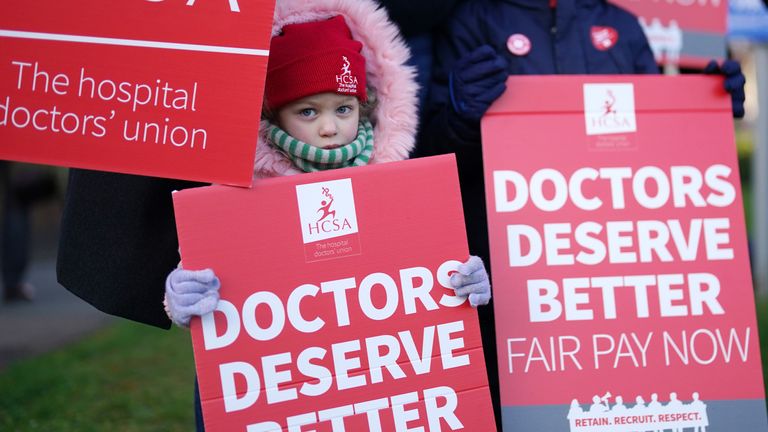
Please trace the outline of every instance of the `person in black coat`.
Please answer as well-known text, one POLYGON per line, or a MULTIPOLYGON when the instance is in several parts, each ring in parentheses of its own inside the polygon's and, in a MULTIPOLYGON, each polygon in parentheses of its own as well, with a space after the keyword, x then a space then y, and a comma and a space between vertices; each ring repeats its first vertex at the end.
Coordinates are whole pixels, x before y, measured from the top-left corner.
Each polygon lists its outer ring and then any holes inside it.
POLYGON ((142 323, 166 329, 170 328, 171 322, 163 307, 164 283, 167 276, 180 262, 171 195, 172 191, 204 185, 192 182, 78 169, 71 169, 61 225, 57 264, 57 275, 59 283, 101 311, 142 323))

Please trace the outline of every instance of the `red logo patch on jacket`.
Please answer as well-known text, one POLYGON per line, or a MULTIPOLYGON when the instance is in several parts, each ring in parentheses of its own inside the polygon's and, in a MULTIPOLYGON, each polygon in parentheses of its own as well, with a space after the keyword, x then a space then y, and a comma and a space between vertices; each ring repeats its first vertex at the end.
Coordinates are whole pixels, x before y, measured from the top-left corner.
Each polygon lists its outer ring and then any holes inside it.
POLYGON ((591 26, 591 39, 595 48, 601 51, 606 51, 616 45, 619 36, 617 31, 613 27, 603 26, 591 26))

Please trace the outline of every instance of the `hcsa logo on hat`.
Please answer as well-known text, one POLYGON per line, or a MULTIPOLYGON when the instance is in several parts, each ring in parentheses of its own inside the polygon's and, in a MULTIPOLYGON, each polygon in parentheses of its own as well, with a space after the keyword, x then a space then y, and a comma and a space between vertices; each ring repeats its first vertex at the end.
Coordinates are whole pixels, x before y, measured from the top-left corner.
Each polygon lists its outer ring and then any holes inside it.
POLYGON ((343 65, 341 67, 341 73, 338 75, 336 75, 336 79, 338 86, 337 92, 339 93, 356 94, 357 92, 358 81, 356 76, 352 74, 351 69, 351 64, 349 60, 346 56, 342 56, 343 61, 343 65))

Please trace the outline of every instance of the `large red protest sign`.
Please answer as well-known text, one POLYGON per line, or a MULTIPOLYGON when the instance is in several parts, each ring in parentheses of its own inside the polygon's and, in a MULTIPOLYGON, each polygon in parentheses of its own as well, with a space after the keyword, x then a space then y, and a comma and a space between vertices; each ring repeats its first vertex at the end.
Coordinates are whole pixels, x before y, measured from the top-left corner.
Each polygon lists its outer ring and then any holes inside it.
POLYGON ((612 0, 612 2, 624 7, 638 16, 655 56, 660 63, 669 63, 689 67, 701 68, 710 60, 725 57, 726 47, 727 13, 727 0, 612 0))
POLYGON ((767 431, 759 347, 729 97, 722 89, 722 78, 699 76, 672 77, 654 76, 555 76, 551 77, 512 77, 508 82, 508 91, 493 105, 483 121, 483 145, 504 431, 590 432, 609 431, 664 430, 709 426, 711 430, 767 431))
POLYGON ((145 0, 110 2, 95 0, 43 0, 34 2, 11 0, 0 2, 0 142, 0 158, 11 160, 249 186, 257 139, 274 4, 274 0, 239 1, 235 0, 145 0))
POLYGON ((247 189, 218 186, 187 190, 173 194, 183 263, 186 268, 212 267, 220 277, 222 298, 217 311, 191 324, 206 427, 209 431, 292 431, 495 430, 476 311, 449 289, 448 275, 468 256, 454 156, 445 156, 264 180, 247 189))

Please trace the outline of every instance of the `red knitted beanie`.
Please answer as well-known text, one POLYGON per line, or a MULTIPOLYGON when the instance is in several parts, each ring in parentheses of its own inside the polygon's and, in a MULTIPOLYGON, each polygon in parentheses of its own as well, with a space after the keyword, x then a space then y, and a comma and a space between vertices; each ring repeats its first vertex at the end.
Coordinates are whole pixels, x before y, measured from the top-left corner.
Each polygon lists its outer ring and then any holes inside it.
POLYGON ((337 16, 327 20, 287 25, 282 28, 282 33, 273 37, 271 42, 265 87, 265 98, 270 109, 278 109, 286 104, 307 96, 327 92, 355 96, 362 102, 367 100, 366 89, 365 58, 360 54, 363 45, 352 38, 351 33, 342 16, 337 16))

